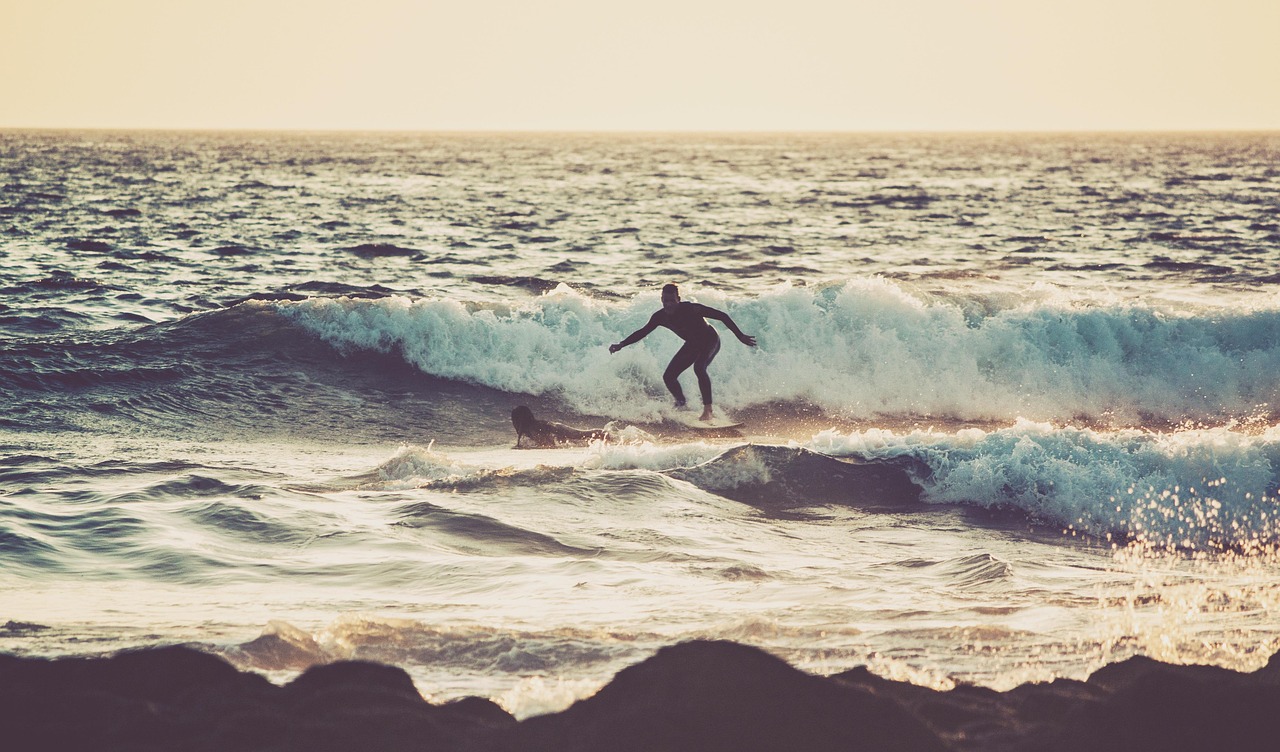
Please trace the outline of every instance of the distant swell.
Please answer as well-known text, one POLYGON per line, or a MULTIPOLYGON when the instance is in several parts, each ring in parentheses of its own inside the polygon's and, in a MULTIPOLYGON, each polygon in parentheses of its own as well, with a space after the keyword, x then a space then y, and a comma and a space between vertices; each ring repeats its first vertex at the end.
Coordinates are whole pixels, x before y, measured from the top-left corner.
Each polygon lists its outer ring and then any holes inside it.
POLYGON ((801 448, 763 445, 745 445, 735 447, 704 463, 671 471, 672 476, 732 499, 772 508, 836 503, 865 507, 908 507, 919 502, 921 491, 908 469, 910 463, 891 460, 872 462, 861 460, 841 460, 801 448))

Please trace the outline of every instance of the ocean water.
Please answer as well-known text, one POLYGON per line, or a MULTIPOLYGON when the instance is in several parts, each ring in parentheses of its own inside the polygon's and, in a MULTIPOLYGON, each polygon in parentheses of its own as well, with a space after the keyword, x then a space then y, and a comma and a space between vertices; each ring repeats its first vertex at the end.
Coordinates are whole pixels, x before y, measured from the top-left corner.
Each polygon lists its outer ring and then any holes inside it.
POLYGON ((998 688, 1088 673, 1133 655, 1254 670, 1280 647, 1280 270, 1280 134, 966 135, 722 135, 351 134, 0 131, 0 651, 28 655, 93 655, 141 645, 191 643, 281 681, 315 663, 357 657, 404 667, 432 699, 487 695, 521 717, 561 709, 666 644, 703 636, 760 645, 805 670, 827 674, 866 664, 882 675, 940 688, 964 681, 998 688), (664 329, 614 356, 606 348, 646 322, 669 280, 688 298, 725 310, 760 346, 747 349, 728 335, 711 370, 718 410, 746 421, 741 437, 700 435, 674 426, 661 374, 679 341, 664 329), (509 413, 523 403, 544 419, 614 429, 608 441, 560 449, 515 449, 509 413), (864 499, 862 489, 823 483, 827 458, 899 469, 920 488, 920 498, 864 499))

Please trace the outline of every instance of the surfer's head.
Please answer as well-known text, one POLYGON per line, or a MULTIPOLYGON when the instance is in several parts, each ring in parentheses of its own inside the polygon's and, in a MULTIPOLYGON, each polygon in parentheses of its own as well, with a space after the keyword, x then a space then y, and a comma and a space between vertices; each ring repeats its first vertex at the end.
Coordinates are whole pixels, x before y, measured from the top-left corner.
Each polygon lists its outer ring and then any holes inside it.
POLYGON ((517 442, 523 436, 528 435, 537 421, 529 407, 521 405, 512 410, 512 422, 517 434, 517 442))
POLYGON ((680 297, 677 285, 673 283, 668 283, 662 288, 661 297, 664 308, 669 309, 675 307, 680 301, 680 297))

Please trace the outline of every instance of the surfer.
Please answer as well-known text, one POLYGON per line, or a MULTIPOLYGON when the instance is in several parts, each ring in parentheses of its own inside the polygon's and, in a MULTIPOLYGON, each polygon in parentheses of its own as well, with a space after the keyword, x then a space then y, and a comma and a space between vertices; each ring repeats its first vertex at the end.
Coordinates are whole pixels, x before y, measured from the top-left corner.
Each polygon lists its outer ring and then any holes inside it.
POLYGON ((578 429, 558 422, 541 420, 536 418, 529 407, 522 405, 512 409, 512 422, 517 435, 516 448, 523 446, 523 439, 528 438, 534 446, 553 447, 566 444, 585 444, 592 440, 608 438, 608 428, 596 429, 578 429))
POLYGON ((712 390, 707 368, 719 351, 720 339, 715 329, 705 319, 715 319, 725 324, 743 344, 754 347, 757 341, 754 337, 743 333, 728 314, 705 305, 681 300, 677 285, 669 283, 663 287, 661 295, 663 308, 654 313, 646 325, 620 342, 608 346, 611 354, 641 340, 659 326, 664 326, 684 340, 684 344, 673 357, 663 375, 664 382, 674 397, 676 408, 685 408, 686 400, 678 379, 681 374, 692 365, 697 378, 704 407, 700 420, 709 421, 712 417, 712 390))

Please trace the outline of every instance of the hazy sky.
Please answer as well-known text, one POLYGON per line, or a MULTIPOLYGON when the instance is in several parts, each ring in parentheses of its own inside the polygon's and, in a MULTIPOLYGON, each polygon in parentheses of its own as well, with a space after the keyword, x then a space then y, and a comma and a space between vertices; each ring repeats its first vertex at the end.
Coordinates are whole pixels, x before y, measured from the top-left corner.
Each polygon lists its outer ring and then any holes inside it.
POLYGON ((1280 0, 612 0, 0 0, 0 127, 87 127, 491 130, 938 130, 1280 129, 1280 0))

